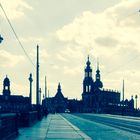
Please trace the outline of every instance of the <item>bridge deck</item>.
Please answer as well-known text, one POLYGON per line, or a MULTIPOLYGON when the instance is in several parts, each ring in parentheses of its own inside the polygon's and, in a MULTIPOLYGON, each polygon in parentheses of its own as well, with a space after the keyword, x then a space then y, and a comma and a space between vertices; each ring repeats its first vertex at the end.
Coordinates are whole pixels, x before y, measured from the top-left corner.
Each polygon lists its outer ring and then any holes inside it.
POLYGON ((89 138, 85 133, 82 132, 76 127, 69 122, 59 114, 50 114, 52 115, 48 115, 48 117, 43 119, 43 120, 39 122, 32 127, 27 128, 23 128, 19 130, 19 136, 15 139, 18 140, 51 140, 55 139, 59 140, 70 139, 75 139, 77 140, 86 139, 90 140, 90 136, 89 138))

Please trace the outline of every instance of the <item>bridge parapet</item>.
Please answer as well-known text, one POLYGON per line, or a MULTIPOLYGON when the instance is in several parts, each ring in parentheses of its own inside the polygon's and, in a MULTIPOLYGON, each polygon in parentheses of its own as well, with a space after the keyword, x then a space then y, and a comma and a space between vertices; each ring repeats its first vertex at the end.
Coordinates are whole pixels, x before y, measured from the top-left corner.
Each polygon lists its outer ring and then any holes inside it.
POLYGON ((19 127, 27 127, 31 126, 38 121, 38 115, 37 111, 33 111, 31 112, 21 113, 19 117, 19 127))
POLYGON ((9 113, 5 114, 0 114, 0 140, 6 140, 11 139, 11 138, 16 136, 18 133, 18 132, 17 117, 15 113, 9 113))

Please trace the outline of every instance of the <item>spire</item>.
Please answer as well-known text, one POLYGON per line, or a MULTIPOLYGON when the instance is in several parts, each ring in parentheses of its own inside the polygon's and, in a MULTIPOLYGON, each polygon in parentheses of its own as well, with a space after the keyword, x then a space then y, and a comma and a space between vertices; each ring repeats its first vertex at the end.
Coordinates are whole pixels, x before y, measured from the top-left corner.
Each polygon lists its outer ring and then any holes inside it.
POLYGON ((89 55, 88 54, 86 65, 87 65, 85 69, 85 77, 91 77, 92 76, 91 73, 92 75, 92 70, 90 66, 90 64, 91 64, 89 59, 89 55))
POLYGON ((97 57, 97 70, 99 70, 99 59, 97 57))
POLYGON ((95 84, 97 88, 102 88, 103 87, 103 83, 101 81, 100 74, 99 65, 99 61, 97 57, 97 66, 96 75, 96 79, 95 84))
POLYGON ((59 81, 58 85, 57 92, 55 96, 55 98, 59 99, 60 98, 64 98, 64 97, 61 90, 61 85, 59 81))
POLYGON ((90 67, 90 63, 91 65, 89 58, 89 54, 88 56, 87 61, 86 65, 87 63, 87 67, 90 67))
POLYGON ((61 92, 61 86, 59 81, 58 87, 57 91, 58 89, 58 92, 61 92))
POLYGON ((89 60, 89 54, 88 56, 88 62, 89 60))
POLYGON ((96 76, 96 80, 100 80, 100 74, 99 65, 99 61, 97 57, 97 65, 96 76))

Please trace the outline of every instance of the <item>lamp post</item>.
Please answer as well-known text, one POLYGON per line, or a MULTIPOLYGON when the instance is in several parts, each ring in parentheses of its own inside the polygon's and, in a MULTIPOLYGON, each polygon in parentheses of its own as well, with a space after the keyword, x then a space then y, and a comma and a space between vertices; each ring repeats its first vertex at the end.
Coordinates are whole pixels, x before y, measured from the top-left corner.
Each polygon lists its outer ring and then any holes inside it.
POLYGON ((3 38, 0 34, 0 44, 3 40, 3 38))
POLYGON ((41 100, 42 102, 41 97, 41 91, 42 93, 41 88, 39 88, 39 103, 41 106, 41 100))
POLYGON ((36 62, 37 60, 36 65, 36 105, 38 106, 40 104, 39 101, 39 46, 37 44, 37 58, 36 62))
POLYGON ((124 105, 124 80, 123 80, 122 93, 122 106, 123 104, 122 109, 122 115, 124 115, 124 110, 125 106, 124 105))
POLYGON ((30 94, 29 92, 30 103, 32 106, 32 84, 33 80, 32 75, 30 72, 29 79, 28 77, 30 84, 30 94))

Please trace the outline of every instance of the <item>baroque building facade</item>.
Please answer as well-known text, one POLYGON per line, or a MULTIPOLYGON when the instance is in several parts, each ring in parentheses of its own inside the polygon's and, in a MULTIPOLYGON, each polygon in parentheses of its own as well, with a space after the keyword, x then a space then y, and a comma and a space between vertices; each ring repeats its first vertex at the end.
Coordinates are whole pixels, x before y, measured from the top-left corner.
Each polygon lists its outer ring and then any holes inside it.
POLYGON ((43 107, 47 108, 48 112, 53 113, 57 112, 59 113, 63 113, 67 110, 68 110, 73 113, 92 113, 90 112, 99 113, 106 113, 117 114, 121 114, 125 111, 130 113, 134 111, 134 100, 132 96, 130 100, 121 101, 120 99, 121 93, 115 90, 105 89, 103 87, 103 83, 101 79, 101 76, 99 67, 99 63, 97 61, 97 68, 95 76, 95 81, 92 76, 92 72, 91 63, 88 55, 87 63, 86 61, 86 66, 84 72, 85 72, 83 82, 83 87, 82 98, 81 100, 73 99, 69 99, 65 98, 63 94, 62 95, 61 86, 59 82, 58 87, 56 95, 53 97, 48 97, 44 99, 42 103, 43 107))
MULTIPOLYGON (((83 91, 82 95, 83 107, 83 112, 87 112, 106 113, 115 113, 120 112, 121 114, 122 106, 122 102, 120 101, 120 97, 121 93, 120 92, 106 89, 103 88, 103 84, 101 80, 101 76, 99 67, 99 63, 97 62, 96 78, 94 82, 94 80, 92 77, 92 72, 91 63, 88 55, 88 59, 86 63, 85 74, 85 76, 83 82, 83 91)), ((130 101, 126 100, 128 101, 127 104, 124 104, 124 108, 128 108, 127 109, 132 111, 134 108, 134 102, 133 97, 130 101)))

